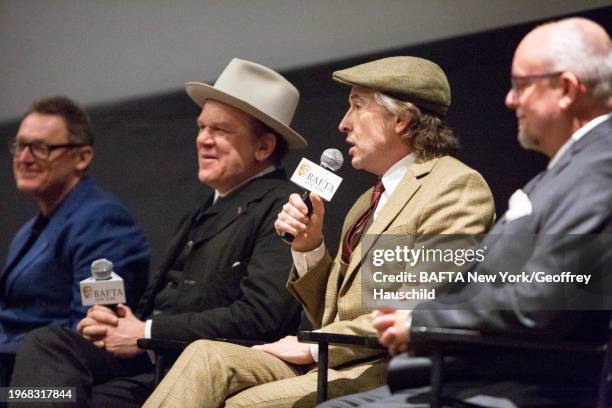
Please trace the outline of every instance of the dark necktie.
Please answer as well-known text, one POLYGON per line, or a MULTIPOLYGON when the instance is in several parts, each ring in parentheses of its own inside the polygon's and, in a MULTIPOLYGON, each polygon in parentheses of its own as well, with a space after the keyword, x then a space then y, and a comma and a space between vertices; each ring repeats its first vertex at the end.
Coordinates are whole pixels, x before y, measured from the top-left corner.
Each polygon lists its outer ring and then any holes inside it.
POLYGON ((369 222, 372 217, 384 190, 384 186, 380 178, 376 183, 374 187, 371 199, 371 203, 369 207, 353 225, 348 230, 344 237, 342 247, 342 260, 348 264, 351 254, 359 242, 369 222))

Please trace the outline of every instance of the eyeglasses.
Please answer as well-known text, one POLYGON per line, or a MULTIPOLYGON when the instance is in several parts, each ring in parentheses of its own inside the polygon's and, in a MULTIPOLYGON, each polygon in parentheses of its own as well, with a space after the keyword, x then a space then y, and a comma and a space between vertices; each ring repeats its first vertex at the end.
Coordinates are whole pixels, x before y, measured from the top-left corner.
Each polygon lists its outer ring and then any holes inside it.
POLYGON ((9 151, 14 157, 21 155, 26 148, 29 148, 32 155, 36 158, 45 160, 48 159, 52 151, 61 148, 72 148, 86 146, 86 144, 71 143, 59 144, 49 144, 42 142, 24 142, 16 139, 9 140, 9 151))
POLYGON ((526 75, 511 75, 511 86, 512 90, 517 97, 531 84, 536 81, 548 79, 556 77, 562 74, 564 72, 560 71, 558 72, 544 73, 540 74, 526 75))

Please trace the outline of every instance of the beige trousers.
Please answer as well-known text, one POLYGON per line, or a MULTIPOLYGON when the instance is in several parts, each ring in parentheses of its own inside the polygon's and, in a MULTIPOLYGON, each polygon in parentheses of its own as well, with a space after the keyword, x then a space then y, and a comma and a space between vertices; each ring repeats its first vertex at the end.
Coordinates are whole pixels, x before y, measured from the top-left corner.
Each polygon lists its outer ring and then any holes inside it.
MULTIPOLYGON (((201 407, 211 408, 224 407, 311 407, 316 406, 317 371, 313 370, 303 375, 297 368, 265 352, 232 344, 206 340, 201 340, 191 344, 181 355, 167 375, 146 402, 143 408, 162 407, 174 407, 178 408, 201 407)), ((384 383, 386 362, 382 360, 374 364, 370 362, 353 365, 343 370, 329 370, 328 398, 371 389, 384 383), (379 380, 372 382, 373 377, 379 380)))

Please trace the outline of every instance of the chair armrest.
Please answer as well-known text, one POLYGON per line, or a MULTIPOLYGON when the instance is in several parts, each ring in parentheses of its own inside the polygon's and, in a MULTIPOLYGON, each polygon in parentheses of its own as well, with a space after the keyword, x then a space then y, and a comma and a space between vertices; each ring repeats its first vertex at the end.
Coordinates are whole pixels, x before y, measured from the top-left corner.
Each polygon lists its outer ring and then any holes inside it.
POLYGON ((153 351, 157 353, 176 353, 180 352, 186 348, 190 343, 186 341, 174 340, 155 338, 141 338, 137 340, 137 345, 140 349, 149 350, 153 351))
POLYGON ((558 352, 589 353, 600 353, 604 351, 606 346, 602 343, 597 343, 566 341, 561 340, 544 342, 540 339, 518 338, 511 335, 488 334, 477 331, 457 329, 422 327, 412 327, 411 332, 411 344, 416 351, 430 351, 435 348, 447 351, 455 351, 481 349, 511 349, 558 352))
POLYGON ((385 347, 379 343, 377 336, 364 336, 330 333, 310 331, 302 331, 297 333, 298 341, 306 343, 325 343, 329 345, 351 345, 360 347, 364 347, 376 349, 385 349, 385 347))

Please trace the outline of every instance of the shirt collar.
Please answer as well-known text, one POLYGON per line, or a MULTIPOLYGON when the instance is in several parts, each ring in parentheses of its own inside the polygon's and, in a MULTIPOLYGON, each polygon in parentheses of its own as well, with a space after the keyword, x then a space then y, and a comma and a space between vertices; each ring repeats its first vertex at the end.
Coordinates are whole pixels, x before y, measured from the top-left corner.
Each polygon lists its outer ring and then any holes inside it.
POLYGON ((546 169, 551 169, 559 160, 562 156, 571 146, 573 144, 582 138, 586 134, 594 128, 608 119, 612 117, 612 112, 599 116, 593 119, 583 126, 574 132, 572 135, 561 147, 549 163, 546 169))
POLYGON ((401 159, 392 166, 383 174, 381 178, 383 185, 385 187, 385 191, 389 196, 396 189, 399 184, 409 168, 415 160, 416 156, 414 152, 407 155, 401 159))
POLYGON ((276 170, 276 165, 271 165, 266 168, 253 176, 231 188, 231 189, 226 192, 222 194, 217 190, 215 189, 214 199, 213 204, 220 198, 225 197, 242 186, 246 184, 252 180, 263 176, 272 172, 276 170))

